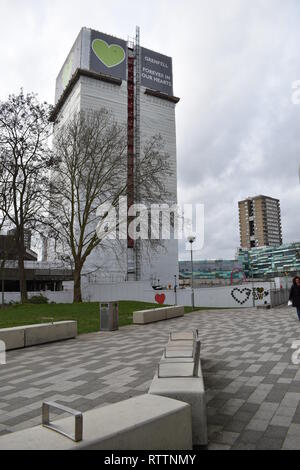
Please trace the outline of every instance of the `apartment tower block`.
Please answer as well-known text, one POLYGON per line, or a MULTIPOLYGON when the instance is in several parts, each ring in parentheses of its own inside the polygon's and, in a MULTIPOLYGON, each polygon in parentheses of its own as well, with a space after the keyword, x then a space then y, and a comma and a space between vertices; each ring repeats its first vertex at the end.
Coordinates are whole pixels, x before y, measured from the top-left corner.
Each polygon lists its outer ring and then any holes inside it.
MULTIPOLYGON (((95 111, 105 108, 111 112, 116 122, 128 128, 128 205, 138 202, 148 202, 138 200, 139 182, 135 174, 135 163, 140 157, 147 140, 156 135, 161 135, 165 144, 164 150, 170 157, 172 175, 166 176, 165 183, 168 191, 171 195, 171 201, 160 201, 172 205, 177 204, 177 176, 175 108, 179 100, 173 93, 172 58, 140 46, 140 36, 138 27, 134 41, 127 41, 87 28, 82 28, 57 78, 56 87, 55 105, 51 118, 56 128, 71 118, 74 113, 95 111)), ((160 248, 154 250, 144 241, 133 241, 129 237, 120 255, 114 257, 114 250, 107 255, 99 250, 91 254, 87 261, 85 268, 90 273, 89 278, 90 282, 138 280, 149 280, 172 284, 174 279, 174 275, 178 275, 178 240, 166 240, 160 248)))
POLYGON ((269 246, 279 246, 283 244, 282 235, 280 201, 271 197, 260 195, 255 197, 246 199, 238 203, 239 207, 240 242, 242 248, 251 248, 269 246))

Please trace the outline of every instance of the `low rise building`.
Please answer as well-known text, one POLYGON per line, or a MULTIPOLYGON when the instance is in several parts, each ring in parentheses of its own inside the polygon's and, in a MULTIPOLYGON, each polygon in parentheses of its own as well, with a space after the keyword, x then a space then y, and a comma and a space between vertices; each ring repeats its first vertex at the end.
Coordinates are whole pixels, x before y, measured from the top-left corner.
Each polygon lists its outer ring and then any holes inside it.
MULTIPOLYGON (((26 243, 25 250, 25 272, 28 292, 53 291, 59 291, 63 290, 63 281, 73 281, 73 275, 72 270, 64 266, 59 262, 39 262, 37 254, 26 243)), ((18 264, 18 255, 16 242, 13 232, 0 235, 0 290, 7 292, 19 292, 20 288, 18 264)))
POLYGON ((292 277, 300 274, 300 242, 296 243, 292 243, 274 247, 266 247, 247 249, 240 248, 237 254, 237 258, 242 266, 247 277, 263 278, 288 277, 292 277))
MULTIPOLYGON (((193 273, 195 284, 196 285, 204 284, 208 282, 210 284, 222 284, 222 281, 226 281, 224 284, 230 283, 232 279, 243 279, 243 266, 239 260, 227 260, 221 259, 219 260, 201 260, 193 262, 193 273)), ((192 272, 191 261, 179 261, 180 279, 182 285, 188 285, 190 282, 192 272)))

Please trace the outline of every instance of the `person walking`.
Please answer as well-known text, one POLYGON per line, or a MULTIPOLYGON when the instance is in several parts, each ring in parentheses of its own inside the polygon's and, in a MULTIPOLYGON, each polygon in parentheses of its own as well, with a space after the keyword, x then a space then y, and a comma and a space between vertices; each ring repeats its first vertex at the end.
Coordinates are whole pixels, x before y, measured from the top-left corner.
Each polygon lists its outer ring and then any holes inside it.
POLYGON ((292 302, 293 308, 294 306, 297 310, 297 312, 299 320, 300 322, 300 277, 298 276, 293 279, 293 284, 290 291, 289 302, 292 302))

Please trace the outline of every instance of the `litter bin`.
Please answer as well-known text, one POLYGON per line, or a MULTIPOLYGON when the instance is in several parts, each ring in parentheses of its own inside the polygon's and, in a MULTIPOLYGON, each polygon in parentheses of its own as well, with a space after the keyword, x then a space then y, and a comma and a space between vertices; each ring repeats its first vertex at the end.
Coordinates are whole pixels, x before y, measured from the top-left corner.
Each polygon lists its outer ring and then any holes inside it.
POLYGON ((104 303, 100 303, 100 331, 114 331, 118 330, 118 312, 119 306, 118 302, 102 302, 104 303))

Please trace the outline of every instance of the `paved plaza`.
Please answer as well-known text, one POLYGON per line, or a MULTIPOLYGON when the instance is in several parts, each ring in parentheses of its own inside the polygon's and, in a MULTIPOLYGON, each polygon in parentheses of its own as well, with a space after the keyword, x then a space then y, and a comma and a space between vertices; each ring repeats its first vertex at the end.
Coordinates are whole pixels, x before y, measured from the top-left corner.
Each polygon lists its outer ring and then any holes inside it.
POLYGON ((56 401, 82 411, 129 398, 147 392, 170 332, 198 328, 202 343, 201 358, 207 396, 209 443, 208 449, 300 449, 300 366, 292 364, 292 355, 296 352, 292 348, 293 341, 300 341, 300 324, 293 308, 280 308, 271 310, 244 310, 196 312, 181 318, 144 326, 130 326, 122 328, 117 332, 97 333, 80 336, 76 339, 7 353, 7 364, 0 367, 0 435, 40 424, 41 420, 41 405, 44 400, 56 401))

